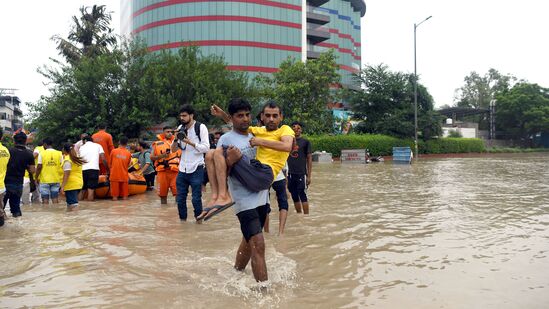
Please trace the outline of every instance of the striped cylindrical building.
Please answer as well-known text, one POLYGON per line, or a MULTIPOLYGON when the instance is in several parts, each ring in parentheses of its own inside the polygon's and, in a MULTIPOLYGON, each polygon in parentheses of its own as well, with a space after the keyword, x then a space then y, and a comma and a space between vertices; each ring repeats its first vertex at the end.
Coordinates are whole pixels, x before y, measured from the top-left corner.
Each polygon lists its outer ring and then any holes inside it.
POLYGON ((360 69, 360 19, 365 13, 366 8, 364 0, 178 0, 121 0, 121 26, 123 34, 137 36, 144 40, 151 52, 166 49, 176 49, 183 46, 194 45, 200 46, 203 55, 214 54, 223 56, 230 70, 246 71, 252 76, 258 73, 269 73, 276 72, 281 62, 290 57, 303 60, 318 57, 320 53, 328 49, 335 49, 344 85, 350 82, 349 74, 360 69))

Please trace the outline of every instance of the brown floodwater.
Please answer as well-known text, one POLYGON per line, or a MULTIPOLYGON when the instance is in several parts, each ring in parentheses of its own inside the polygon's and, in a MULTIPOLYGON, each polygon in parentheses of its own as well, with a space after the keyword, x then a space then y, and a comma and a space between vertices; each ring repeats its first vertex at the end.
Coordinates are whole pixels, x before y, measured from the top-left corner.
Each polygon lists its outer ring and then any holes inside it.
MULTIPOLYGON (((315 164, 310 191, 311 213, 307 218, 290 211, 285 235, 266 234, 269 283, 264 290, 255 283, 249 267, 242 273, 232 269, 237 245, 241 237, 238 222, 231 209, 202 225, 179 222, 173 200, 165 207, 160 207, 154 192, 132 197, 127 201, 82 203, 78 211, 66 212, 63 203, 56 206, 24 206, 22 217, 8 220, 0 232, 0 308, 32 307, 55 308, 136 308, 363 308, 548 308, 549 301, 549 154, 531 154, 470 158, 426 159, 410 165, 399 165, 388 162, 368 165, 315 164)), ((277 231, 278 212, 275 201, 271 218, 271 231, 277 231)))

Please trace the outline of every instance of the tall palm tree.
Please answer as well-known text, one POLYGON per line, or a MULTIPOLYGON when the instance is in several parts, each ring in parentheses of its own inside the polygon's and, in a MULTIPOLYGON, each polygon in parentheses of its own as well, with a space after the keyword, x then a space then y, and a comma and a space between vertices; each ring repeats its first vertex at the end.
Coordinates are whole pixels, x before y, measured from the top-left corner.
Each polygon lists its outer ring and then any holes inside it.
POLYGON ((71 64, 75 64, 84 56, 93 57, 109 51, 108 47, 116 44, 116 38, 110 25, 111 19, 111 13, 106 11, 106 7, 103 5, 98 6, 94 5, 89 12, 89 7, 80 7, 81 17, 73 16, 74 25, 72 26, 68 36, 68 40, 57 35, 52 38, 57 44, 57 48, 60 54, 71 64))

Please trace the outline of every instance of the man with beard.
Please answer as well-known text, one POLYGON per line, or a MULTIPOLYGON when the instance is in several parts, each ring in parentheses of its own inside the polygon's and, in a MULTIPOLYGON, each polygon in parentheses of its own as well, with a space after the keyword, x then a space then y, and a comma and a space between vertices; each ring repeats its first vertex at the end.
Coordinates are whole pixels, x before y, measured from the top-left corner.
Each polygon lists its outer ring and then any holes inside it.
POLYGON ((171 145, 171 152, 173 152, 181 150, 181 156, 179 166, 179 170, 176 181, 177 193, 177 200, 179 217, 181 221, 187 221, 187 197, 190 185, 192 192, 192 203, 194 210, 194 217, 197 218, 202 212, 202 186, 204 175, 204 155, 210 150, 208 131, 206 126, 194 120, 194 108, 190 105, 185 103, 179 111, 180 125, 177 130, 177 142, 171 145))

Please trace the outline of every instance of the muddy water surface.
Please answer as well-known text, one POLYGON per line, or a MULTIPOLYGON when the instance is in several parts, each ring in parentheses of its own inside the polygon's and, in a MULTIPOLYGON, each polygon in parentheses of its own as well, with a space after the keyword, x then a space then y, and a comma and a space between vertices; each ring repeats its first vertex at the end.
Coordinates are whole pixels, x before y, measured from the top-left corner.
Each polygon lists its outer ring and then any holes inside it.
MULTIPOLYGON (((82 203, 78 211, 66 212, 63 206, 25 206, 21 218, 10 218, 0 230, 0 308, 30 307, 59 308, 79 307, 206 308, 234 307, 295 308, 547 308, 549 301, 549 154, 527 155, 509 155, 479 158, 425 159, 411 166, 386 163, 367 165, 348 165, 334 164, 314 165, 313 180, 309 193, 312 212, 307 218, 290 211, 285 235, 266 234, 269 289, 263 293, 254 281, 249 268, 242 274, 231 269, 240 234, 237 218, 229 210, 206 224, 180 223, 172 199, 168 207, 161 207, 154 193, 131 197, 129 201, 82 203)), ((274 201, 270 230, 276 231, 278 210, 274 201)))

